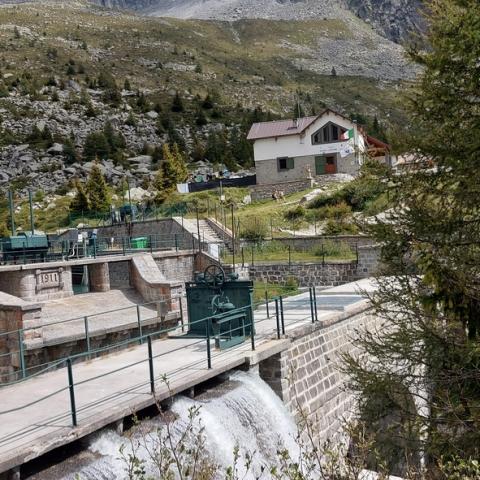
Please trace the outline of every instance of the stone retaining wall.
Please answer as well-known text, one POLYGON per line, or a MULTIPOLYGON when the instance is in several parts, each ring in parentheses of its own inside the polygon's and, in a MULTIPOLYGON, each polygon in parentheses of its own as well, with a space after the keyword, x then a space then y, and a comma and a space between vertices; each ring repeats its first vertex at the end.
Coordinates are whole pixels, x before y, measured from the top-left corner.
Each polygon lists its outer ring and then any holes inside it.
POLYGON ((350 417, 354 409, 354 397, 344 389, 347 379, 340 371, 341 362, 340 353, 347 351, 353 354, 358 351, 355 342, 356 330, 366 327, 374 327, 377 322, 367 301, 363 301, 330 318, 328 324, 321 322, 301 328, 297 328, 286 336, 292 341, 287 349, 259 363, 260 375, 282 399, 292 413, 300 420, 299 409, 303 410, 317 428, 314 439, 321 444, 341 434, 341 429, 345 419, 350 417))
POLYGON ((31 341, 41 340, 42 336, 41 321, 41 305, 24 301, 16 297, 0 292, 0 381, 9 381, 17 379, 11 375, 20 370, 21 364, 19 352, 20 341, 17 330, 23 328, 30 328, 24 334, 24 340, 31 341))
POLYGON ((261 265, 249 266, 249 275, 251 280, 276 284, 284 284, 290 276, 297 280, 299 286, 304 287, 312 285, 323 286, 336 286, 358 280, 357 267, 356 263, 345 262, 347 263, 325 263, 324 265, 315 263, 295 264, 290 265, 286 264, 266 265, 261 265))
POLYGON ((303 237, 276 238, 273 240, 302 250, 310 250, 321 245, 322 243, 329 242, 337 244, 348 244, 353 250, 357 247, 372 245, 376 242, 371 237, 360 235, 340 235, 336 236, 318 235, 319 236, 303 237))
POLYGON ((276 190, 282 191, 284 195, 288 195, 294 193, 313 188, 313 179, 304 179, 302 180, 293 181, 271 184, 266 184, 258 185, 250 187, 250 192, 252 200, 256 201, 266 199, 272 199, 272 193, 276 190))

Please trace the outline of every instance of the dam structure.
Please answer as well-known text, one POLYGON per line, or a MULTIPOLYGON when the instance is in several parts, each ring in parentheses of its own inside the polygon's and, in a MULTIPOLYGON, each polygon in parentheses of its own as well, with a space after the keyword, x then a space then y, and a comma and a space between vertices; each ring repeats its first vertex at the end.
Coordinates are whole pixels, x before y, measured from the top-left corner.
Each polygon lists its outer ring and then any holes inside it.
POLYGON ((194 397, 197 388, 214 379, 236 374, 238 370, 248 371, 269 386, 294 419, 298 404, 318 426, 318 442, 339 435, 344 418, 352 411, 353 397, 343 389, 345 380, 338 368, 340 353, 355 350, 355 335, 359 328, 374 328, 378 322, 364 293, 375 288, 368 278, 328 288, 312 285, 291 296, 267 298, 244 307, 221 296, 218 313, 195 320, 189 317, 188 285, 197 282, 213 266, 232 282, 232 289, 249 281, 249 269, 222 265, 192 236, 181 245, 177 233, 169 248, 146 248, 136 251, 117 249, 116 254, 95 255, 44 262, 0 265, 0 479, 22 478, 22 466, 56 449, 113 426, 121 431, 123 419, 181 393, 194 397), (240 340, 225 329, 233 317, 237 323, 230 329, 242 329, 240 340), (205 335, 192 334, 198 321, 207 326, 205 335))

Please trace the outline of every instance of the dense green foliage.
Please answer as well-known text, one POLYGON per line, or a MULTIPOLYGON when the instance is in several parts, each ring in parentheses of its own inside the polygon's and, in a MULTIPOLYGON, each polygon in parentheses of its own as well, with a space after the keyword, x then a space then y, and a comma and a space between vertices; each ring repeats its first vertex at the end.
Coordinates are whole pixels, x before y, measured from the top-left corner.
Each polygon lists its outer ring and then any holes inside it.
POLYGON ((359 345, 376 361, 366 364, 360 358, 346 357, 348 371, 352 377, 351 387, 360 393, 360 407, 367 425, 377 436, 377 445, 390 471, 405 476, 409 470, 418 469, 422 451, 426 462, 425 475, 435 478, 464 478, 458 472, 468 470, 472 460, 480 457, 480 270, 480 112, 478 108, 480 41, 480 5, 477 0, 432 0, 427 3, 431 13, 430 49, 425 52, 412 52, 412 57, 423 65, 424 71, 410 95, 409 103, 412 119, 407 131, 405 149, 415 155, 417 167, 387 179, 392 209, 387 222, 380 222, 367 228, 382 245, 383 276, 378 278, 378 292, 371 297, 376 313, 387 320, 381 334, 365 332, 359 345), (437 470, 445 461, 461 465, 451 477, 437 470))

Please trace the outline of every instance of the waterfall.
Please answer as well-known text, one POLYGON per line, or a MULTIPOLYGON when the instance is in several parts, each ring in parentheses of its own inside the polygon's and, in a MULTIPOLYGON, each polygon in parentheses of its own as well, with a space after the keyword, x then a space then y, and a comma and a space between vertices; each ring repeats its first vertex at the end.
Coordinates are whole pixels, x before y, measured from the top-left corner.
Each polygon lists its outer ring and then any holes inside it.
MULTIPOLYGON (((295 441, 296 427, 293 419, 282 402, 264 381, 256 373, 234 372, 229 381, 214 388, 194 399, 181 396, 177 397, 170 408, 177 418, 174 424, 174 436, 180 434, 188 423, 189 408, 200 407, 198 418, 203 426, 208 456, 217 464, 225 468, 232 465, 235 446, 255 454, 252 468, 245 479, 253 479, 260 471, 262 465, 274 465, 277 458, 277 450, 279 446, 288 449, 293 458, 298 457, 298 448, 295 441)), ((103 431, 92 439, 85 454, 80 454, 78 459, 69 459, 70 467, 64 468, 61 475, 53 473, 52 479, 73 480, 77 477, 81 480, 114 480, 126 478, 125 464, 120 457, 121 446, 125 445, 125 454, 132 452, 129 439, 112 431, 103 431)), ((141 422, 138 428, 154 432, 159 428, 165 428, 159 417, 141 422)), ((140 447, 135 453, 138 457, 146 461, 147 474, 154 475, 156 471, 150 463, 147 448, 140 447)), ((240 460, 238 471, 243 474, 244 464, 240 460)), ((41 479, 51 478, 44 471, 41 479)), ((146 447, 152 447, 153 441, 146 447)))

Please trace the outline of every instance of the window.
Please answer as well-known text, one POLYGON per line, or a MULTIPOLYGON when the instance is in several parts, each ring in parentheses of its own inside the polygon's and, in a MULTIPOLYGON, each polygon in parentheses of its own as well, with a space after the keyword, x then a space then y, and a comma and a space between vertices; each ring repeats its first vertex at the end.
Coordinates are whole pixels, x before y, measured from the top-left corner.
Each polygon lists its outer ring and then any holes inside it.
POLYGON ((318 144, 331 143, 341 141, 341 135, 347 131, 346 129, 335 124, 330 122, 323 127, 312 135, 312 145, 318 144))
POLYGON ((277 159, 278 170, 280 171, 285 170, 289 170, 294 168, 294 158, 282 157, 277 159))

